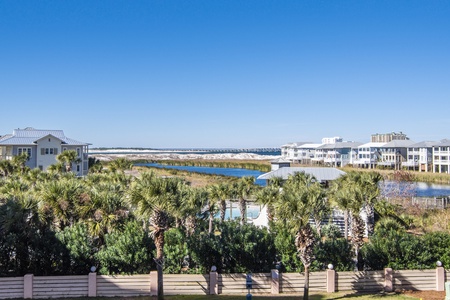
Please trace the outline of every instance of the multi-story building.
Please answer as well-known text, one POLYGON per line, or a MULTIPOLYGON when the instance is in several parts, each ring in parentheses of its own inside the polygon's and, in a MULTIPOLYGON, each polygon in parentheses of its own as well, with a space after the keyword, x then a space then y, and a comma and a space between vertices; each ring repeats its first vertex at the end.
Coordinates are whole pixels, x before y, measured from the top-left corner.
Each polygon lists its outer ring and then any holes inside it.
POLYGON ((304 143, 293 143, 282 146, 282 158, 295 163, 320 165, 337 167, 351 164, 356 167, 369 168, 384 167, 397 170, 404 168, 412 170, 417 170, 421 172, 450 173, 450 140, 445 139, 439 142, 431 142, 427 141, 418 143, 412 141, 402 132, 397 133, 393 132, 384 134, 372 134, 370 143, 362 144, 358 143, 346 142, 340 137, 322 138, 322 144, 304 143))
POLYGON ((322 138, 322 144, 334 144, 339 142, 343 142, 343 138, 341 137, 335 136, 337 137, 328 137, 322 138))
POLYGON ((325 144, 318 147, 316 151, 321 153, 322 157, 322 161, 325 166, 342 167, 346 166, 348 164, 352 164, 356 158, 357 153, 356 148, 363 143, 356 142, 337 142, 330 144, 325 144))
POLYGON ((62 130, 40 130, 29 127, 24 129, 15 129, 12 134, 5 135, 0 138, 0 160, 9 159, 23 153, 28 153, 28 160, 25 165, 32 168, 38 168, 45 171, 50 165, 57 163, 56 156, 66 150, 74 150, 78 153, 79 162, 72 164, 72 171, 79 176, 86 175, 88 171, 88 143, 80 142, 65 136, 62 130))
POLYGON ((420 172, 432 172, 433 158, 432 150, 433 152, 433 147, 437 142, 428 141, 424 141, 419 143, 413 144, 408 147, 407 154, 407 160, 402 163, 402 167, 411 170, 417 170, 420 172))
POLYGON ((322 144, 307 143, 298 147, 298 157, 297 162, 300 164, 307 165, 312 164, 312 160, 315 156, 316 149, 322 144))
POLYGON ((322 144, 315 144, 307 142, 297 142, 295 143, 291 143, 281 146, 281 155, 284 160, 290 161, 294 163, 305 164, 311 164, 311 160, 314 158, 315 152, 317 147, 322 144))
POLYGON ((357 147, 357 157, 352 164, 358 167, 367 168, 371 169, 376 167, 378 162, 381 157, 381 153, 380 148, 386 143, 375 143, 373 142, 369 143, 363 144, 357 147))
POLYGON ((408 147, 416 143, 409 140, 393 140, 381 146, 380 145, 380 150, 381 156, 376 166, 381 166, 396 170, 400 170, 402 166, 403 162, 407 162, 407 155, 408 147))
POLYGON ((445 139, 434 145, 433 146, 432 150, 433 162, 433 172, 436 173, 446 173, 450 174, 450 140, 445 139))
POLYGON ((371 136, 371 142, 374 143, 388 143, 395 140, 408 140, 409 138, 404 133, 400 132, 399 133, 391 132, 393 133, 377 134, 379 133, 373 134, 371 136))

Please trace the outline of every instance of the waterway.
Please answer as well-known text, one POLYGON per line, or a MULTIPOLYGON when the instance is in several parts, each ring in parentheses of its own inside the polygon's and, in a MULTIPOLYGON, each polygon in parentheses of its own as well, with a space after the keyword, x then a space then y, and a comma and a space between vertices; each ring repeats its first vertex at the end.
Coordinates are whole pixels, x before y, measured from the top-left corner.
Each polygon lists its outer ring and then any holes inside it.
MULTIPOLYGON (((154 167, 158 168, 162 168, 182 170, 190 172, 196 172, 200 173, 213 174, 237 177, 252 176, 256 178, 264 173, 262 171, 234 168, 203 167, 193 166, 172 166, 164 165, 156 163, 142 163, 135 165, 154 167)), ((436 184, 427 183, 423 182, 417 182, 412 184, 412 188, 408 183, 406 187, 399 186, 400 189, 405 188, 412 189, 408 196, 425 197, 431 197, 450 196, 450 185, 436 184)), ((256 180, 256 184, 263 186, 267 185, 266 184, 265 180, 256 180)), ((392 185, 389 181, 384 183, 392 189, 392 185)))
MULTIPOLYGON (((236 177, 252 176, 256 178, 264 173, 257 170, 252 170, 236 168, 223 168, 213 167, 191 166, 182 166, 164 165, 156 163, 141 163, 135 165, 140 166, 147 166, 151 167, 171 169, 182 170, 190 172, 194 172, 208 174, 212 174, 236 177)), ((265 180, 256 180, 256 184, 263 186, 266 184, 265 180)))

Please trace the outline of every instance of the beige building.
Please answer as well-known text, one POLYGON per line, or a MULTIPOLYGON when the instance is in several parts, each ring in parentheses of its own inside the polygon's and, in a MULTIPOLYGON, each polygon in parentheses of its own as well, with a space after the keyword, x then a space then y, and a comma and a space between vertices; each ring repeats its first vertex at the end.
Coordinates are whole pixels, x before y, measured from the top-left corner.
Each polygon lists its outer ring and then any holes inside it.
POLYGON ((400 132, 399 133, 391 132, 393 133, 377 134, 379 133, 373 134, 371 136, 371 142, 374 143, 388 143, 395 140, 409 140, 409 138, 404 133, 400 132))

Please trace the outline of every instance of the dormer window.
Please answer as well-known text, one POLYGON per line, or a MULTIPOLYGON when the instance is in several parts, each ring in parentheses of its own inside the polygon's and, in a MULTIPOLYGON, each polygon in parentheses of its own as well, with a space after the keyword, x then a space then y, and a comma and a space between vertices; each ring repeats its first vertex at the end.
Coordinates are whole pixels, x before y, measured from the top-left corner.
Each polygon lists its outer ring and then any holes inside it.
POLYGON ((48 138, 48 141, 51 142, 51 140, 52 139, 48 138))

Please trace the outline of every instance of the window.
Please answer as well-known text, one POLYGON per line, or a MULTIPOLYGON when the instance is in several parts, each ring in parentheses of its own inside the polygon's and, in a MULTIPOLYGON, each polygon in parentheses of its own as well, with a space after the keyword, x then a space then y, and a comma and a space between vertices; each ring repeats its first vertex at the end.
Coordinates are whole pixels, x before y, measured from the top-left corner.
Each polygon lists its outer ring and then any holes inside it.
POLYGON ((77 165, 77 172, 80 172, 80 165, 77 165))
POLYGON ((76 148, 76 151, 79 158, 81 156, 81 152, 80 148, 76 148))
POLYGON ((21 148, 18 148, 18 155, 21 155, 23 153, 27 153, 28 155, 28 161, 31 157, 31 153, 32 154, 31 148, 25 147, 21 148))
POLYGON ((58 153, 58 148, 41 148, 41 155, 57 155, 58 153))

